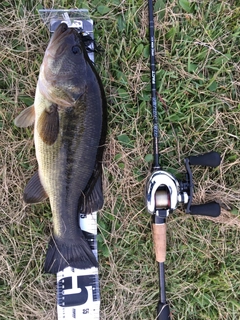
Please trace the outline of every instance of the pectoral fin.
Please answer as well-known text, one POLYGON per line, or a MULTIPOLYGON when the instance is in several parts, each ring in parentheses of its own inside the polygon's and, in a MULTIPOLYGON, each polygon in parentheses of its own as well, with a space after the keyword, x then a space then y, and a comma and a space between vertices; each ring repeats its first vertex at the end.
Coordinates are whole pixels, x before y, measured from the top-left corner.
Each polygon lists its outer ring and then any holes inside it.
POLYGON ((27 203, 36 203, 44 201, 48 196, 43 187, 40 180, 38 170, 32 177, 29 181, 24 191, 23 200, 27 203))
POLYGON ((31 106, 25 109, 15 118, 14 123, 16 126, 21 127, 27 127, 33 125, 35 120, 35 114, 34 105, 31 106))
POLYGON ((44 143, 48 145, 52 145, 57 139, 59 131, 59 116, 58 109, 57 105, 51 105, 49 109, 42 112, 37 124, 37 129, 40 136, 44 143))

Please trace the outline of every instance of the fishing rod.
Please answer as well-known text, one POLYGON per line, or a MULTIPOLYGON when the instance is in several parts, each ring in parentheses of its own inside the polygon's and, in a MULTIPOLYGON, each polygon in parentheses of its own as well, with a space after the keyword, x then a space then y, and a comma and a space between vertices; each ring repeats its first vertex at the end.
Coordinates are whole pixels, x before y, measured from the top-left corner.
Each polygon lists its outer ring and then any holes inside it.
POLYGON ((158 110, 157 106, 156 83, 155 45, 154 26, 153 1, 148 0, 149 26, 150 56, 151 97, 153 128, 153 161, 151 174, 147 181, 146 187, 145 198, 147 210, 152 216, 152 229, 156 260, 158 262, 159 274, 159 300, 157 306, 157 320, 169 320, 171 317, 169 304, 167 302, 165 284, 165 274, 164 263, 166 259, 166 219, 180 204, 187 214, 217 217, 221 214, 220 206, 216 201, 198 205, 192 205, 193 194, 194 190, 193 177, 190 165, 196 165, 212 167, 217 167, 221 161, 220 155, 216 152, 212 151, 208 153, 197 156, 190 156, 184 160, 186 171, 184 180, 178 180, 171 174, 163 170, 160 165, 159 140, 158 110))

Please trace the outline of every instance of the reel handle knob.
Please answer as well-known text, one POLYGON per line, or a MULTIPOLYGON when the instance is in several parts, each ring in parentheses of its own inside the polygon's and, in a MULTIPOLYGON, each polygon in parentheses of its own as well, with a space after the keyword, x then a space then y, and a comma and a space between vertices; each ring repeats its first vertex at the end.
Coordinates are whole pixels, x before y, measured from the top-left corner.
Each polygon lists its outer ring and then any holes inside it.
POLYGON ((221 209, 219 203, 215 202, 211 202, 207 203, 198 205, 194 205, 190 206, 190 212, 188 212, 192 215, 198 215, 214 217, 218 217, 220 214, 221 213, 221 209))
POLYGON ((167 303, 163 303, 160 301, 158 302, 157 311, 157 320, 169 320, 171 319, 171 315, 169 305, 167 303))
POLYGON ((199 165, 203 166, 216 167, 220 165, 221 159, 220 154, 214 151, 211 151, 211 152, 196 156, 190 156, 188 157, 190 166, 191 165, 199 165))

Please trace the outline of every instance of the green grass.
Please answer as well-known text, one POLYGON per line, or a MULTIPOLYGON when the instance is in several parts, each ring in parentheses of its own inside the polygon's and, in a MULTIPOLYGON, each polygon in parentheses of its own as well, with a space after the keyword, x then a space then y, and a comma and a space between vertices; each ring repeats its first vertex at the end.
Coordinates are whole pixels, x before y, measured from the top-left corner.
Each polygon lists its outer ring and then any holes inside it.
MULTIPOLYGON (((240 233, 240 183, 240 151, 239 46, 240 28, 239 23, 240 1, 205 0, 201 1, 175 0, 156 0, 155 8, 157 90, 165 104, 160 103, 158 109, 160 132, 161 163, 164 169, 175 174, 184 172, 183 159, 189 155, 215 150, 222 155, 222 163, 218 169, 194 168, 195 190, 194 203, 216 200, 221 204, 222 213, 219 219, 188 217, 180 209, 168 218, 166 277, 167 297, 171 307, 173 320, 240 320, 240 233)), ((121 1, 80 1, 58 0, 54 2, 55 8, 87 7, 95 23, 95 38, 105 51, 96 56, 96 65, 104 84, 109 106, 109 131, 104 163, 104 187, 105 205, 99 214, 99 255, 101 279, 101 319, 155 319, 158 296, 158 273, 153 251, 150 217, 146 212, 143 197, 146 179, 150 171, 152 150, 147 2, 131 0, 121 1)), ((32 129, 21 129, 14 127, 13 120, 21 110, 32 103, 40 66, 49 37, 36 10, 44 5, 49 8, 53 5, 52 1, 4 1, 0 5, 0 104, 0 218, 0 319, 40 319, 51 320, 56 319, 56 303, 55 277, 42 273, 46 249, 51 229, 51 210, 48 202, 34 206, 25 206, 22 200, 22 190, 37 167, 34 150, 32 129)))

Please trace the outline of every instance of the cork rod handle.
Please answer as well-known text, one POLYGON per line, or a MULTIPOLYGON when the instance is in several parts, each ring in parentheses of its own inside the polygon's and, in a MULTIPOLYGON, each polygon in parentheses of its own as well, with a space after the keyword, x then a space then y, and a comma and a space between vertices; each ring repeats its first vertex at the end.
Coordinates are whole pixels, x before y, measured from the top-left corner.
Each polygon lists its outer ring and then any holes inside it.
POLYGON ((161 262, 159 263, 165 262, 166 256, 166 225, 165 223, 163 224, 154 224, 152 225, 153 233, 153 238, 155 251, 156 257, 156 261, 161 262))

